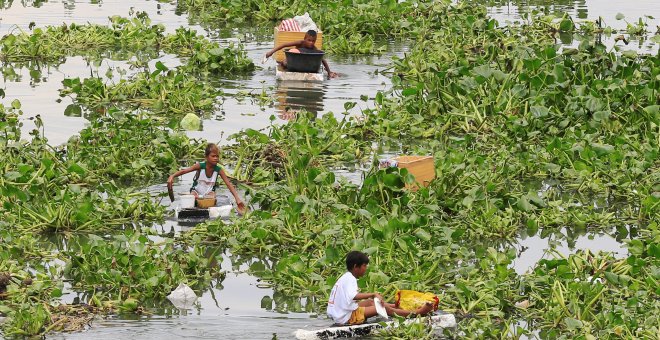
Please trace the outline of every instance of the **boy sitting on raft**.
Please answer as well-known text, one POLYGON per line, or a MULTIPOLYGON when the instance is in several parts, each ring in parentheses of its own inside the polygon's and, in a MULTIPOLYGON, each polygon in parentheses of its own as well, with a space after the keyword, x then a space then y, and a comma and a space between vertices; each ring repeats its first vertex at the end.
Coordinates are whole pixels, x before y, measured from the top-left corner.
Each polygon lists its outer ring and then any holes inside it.
POLYGON ((408 316, 412 314, 419 315, 423 315, 427 314, 433 310, 432 304, 427 303, 415 311, 411 311, 399 309, 393 304, 384 303, 384 300, 379 293, 358 293, 357 279, 365 275, 368 266, 369 260, 368 256, 364 253, 357 251, 350 251, 346 257, 346 266, 348 271, 338 279, 331 292, 328 303, 327 312, 328 316, 332 318, 336 325, 355 325, 363 323, 368 318, 377 315, 376 309, 373 298, 379 298, 386 310, 388 315, 408 316))
MULTIPOLYGON (((266 53, 266 59, 273 55, 277 51, 286 47, 295 47, 301 53, 323 52, 316 48, 315 44, 317 37, 317 32, 313 30, 308 30, 302 40, 284 43, 277 46, 273 48, 273 49, 266 53)), ((329 78, 333 78, 338 75, 334 72, 330 71, 330 69, 325 59, 323 59, 322 62, 324 67, 327 72, 329 78)), ((286 59, 279 63, 286 69, 286 59)))

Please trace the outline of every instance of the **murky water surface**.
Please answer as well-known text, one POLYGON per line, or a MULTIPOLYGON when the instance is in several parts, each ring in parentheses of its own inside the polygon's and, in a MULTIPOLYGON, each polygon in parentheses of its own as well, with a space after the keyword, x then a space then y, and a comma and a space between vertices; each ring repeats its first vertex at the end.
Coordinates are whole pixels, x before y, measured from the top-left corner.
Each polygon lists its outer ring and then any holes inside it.
MULTIPOLYGON (((217 80, 217 85, 228 93, 266 93, 275 99, 270 105, 262 106, 248 98, 242 100, 226 99, 217 115, 203 121, 203 131, 188 132, 190 136, 225 143, 227 136, 244 128, 265 129, 270 125, 270 116, 275 116, 275 123, 283 123, 292 118, 302 108, 319 115, 331 112, 341 118, 346 100, 359 103, 349 114, 357 113, 368 105, 359 97, 373 98, 378 91, 390 87, 390 79, 378 73, 389 64, 391 56, 404 54, 406 45, 392 43, 381 57, 327 57, 332 70, 340 74, 339 78, 320 83, 276 82, 273 60, 261 65, 261 58, 272 46, 271 27, 233 29, 216 32, 205 32, 201 27, 189 24, 187 17, 175 14, 173 4, 150 1, 0 1, 0 34, 24 30, 33 22, 38 26, 57 25, 66 22, 108 24, 108 15, 126 16, 136 11, 146 11, 154 23, 163 23, 169 33, 178 27, 188 26, 222 41, 241 41, 256 64, 263 67, 247 77, 217 80)), ((208 290, 192 308, 178 309, 166 303, 167 307, 154 308, 150 316, 134 317, 117 316, 97 319, 87 331, 80 333, 49 335, 51 339, 114 339, 121 338, 144 339, 162 338, 269 339, 276 335, 278 339, 292 338, 292 332, 299 328, 325 328, 331 323, 324 317, 306 312, 307 302, 304 298, 283 296, 244 272, 254 260, 243 261, 226 254, 221 268, 227 272, 226 278, 208 290), (284 306, 297 312, 282 312, 284 306)), ((23 104, 25 131, 33 129, 29 117, 40 114, 44 120, 46 136, 53 145, 61 144, 88 124, 84 117, 64 116, 64 110, 71 102, 69 97, 57 102, 62 79, 74 77, 87 77, 91 74, 103 75, 109 69, 129 69, 128 62, 106 59, 99 63, 89 62, 80 57, 70 57, 62 65, 42 65, 41 77, 31 78, 28 68, 15 68, 12 77, 4 76, 2 85, 7 95, 3 102, 19 99, 23 104)), ((658 18, 644 18, 649 30, 654 33, 660 23, 660 0, 617 1, 597 0, 574 1, 495 1, 488 13, 503 24, 509 21, 523 20, 523 14, 537 8, 551 13, 564 12, 582 20, 596 20, 601 16, 606 24, 616 29, 625 29, 628 22, 636 22, 637 18, 654 13, 658 18), (615 20, 616 13, 624 13, 626 20, 615 20)), ((599 234, 562 229, 554 233, 521 237, 515 247, 519 252, 513 267, 522 274, 547 254, 546 250, 552 246, 560 253, 566 254, 581 249, 612 251, 623 257, 627 252, 614 232, 599 234)), ((621 48, 634 48, 647 53, 658 53, 643 39, 638 39, 621 48)), ((361 170, 336 170, 337 174, 354 183, 361 182, 361 170)), ((191 224, 169 221, 157 230, 184 232, 191 224)), ((159 55, 151 63, 161 60, 170 68, 181 63, 173 56, 159 55)), ((192 180, 190 173, 179 181, 174 191, 186 191, 192 180)), ((71 302, 77 295, 70 291, 63 299, 71 302)), ((148 190, 163 191, 165 186, 155 186, 148 190)))

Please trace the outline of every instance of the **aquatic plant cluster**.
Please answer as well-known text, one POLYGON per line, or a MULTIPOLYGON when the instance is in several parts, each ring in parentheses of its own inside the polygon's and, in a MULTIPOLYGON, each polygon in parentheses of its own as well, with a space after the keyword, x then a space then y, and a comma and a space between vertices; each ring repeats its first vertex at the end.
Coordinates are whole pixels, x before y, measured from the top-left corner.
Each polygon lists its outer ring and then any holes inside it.
MULTIPOLYGON (((144 313, 181 281, 200 291, 224 277, 218 265, 219 252, 226 249, 238 256, 263 258, 268 265, 252 265, 250 270, 277 290, 306 300, 305 310, 322 313, 330 289, 343 270, 343 254, 357 248, 371 255, 370 272, 359 283, 362 289, 390 296, 399 288, 438 292, 441 308, 459 316, 459 328, 449 336, 480 338, 535 336, 542 338, 652 338, 660 332, 660 160, 660 56, 607 49, 591 35, 582 36, 576 49, 560 45, 557 32, 585 31, 568 17, 531 16, 521 25, 500 26, 481 5, 432 1, 314 1, 216 1, 178 1, 179 7, 201 22, 272 24, 274 20, 308 11, 327 34, 335 34, 338 41, 368 41, 375 34, 413 39, 409 53, 394 60, 389 70, 395 87, 368 100, 372 108, 341 119, 330 113, 315 118, 303 114, 284 125, 273 125, 267 132, 247 129, 232 136, 233 145, 223 150, 235 177, 255 185, 246 190, 254 211, 229 223, 209 221, 180 236, 156 235, 151 226, 164 218, 165 208, 139 183, 162 182, 180 161, 201 155, 203 143, 177 131, 166 114, 213 110, 213 98, 222 92, 204 82, 206 73, 249 72, 253 67, 242 50, 224 49, 184 28, 168 36, 144 17, 112 19, 111 26, 75 25, 44 28, 1 39, 0 58, 6 62, 47 61, 56 63, 71 55, 95 55, 100 47, 126 49, 131 57, 151 48, 180 56, 187 62, 173 70, 162 63, 110 86, 95 78, 65 80, 61 91, 97 113, 89 116, 90 125, 63 145, 53 148, 43 136, 40 116, 24 118, 18 100, 0 108, 0 312, 9 318, 1 326, 5 336, 37 335, 56 330, 70 330, 95 313, 144 313), (626 257, 582 250, 568 256, 555 253, 521 276, 512 269, 518 237, 558 233, 564 228, 573 233, 609 233, 626 243, 626 257), (416 192, 404 188, 415 179, 405 170, 378 167, 377 153, 388 147, 402 153, 434 155, 437 180, 416 192), (342 164, 361 164, 370 168, 359 185, 334 174, 342 164), (51 235, 65 236, 65 251, 55 251, 36 235, 51 235), (66 283, 82 297, 75 305, 59 304, 66 283), (37 128, 27 137, 20 134, 23 119, 33 119, 37 128), (64 38, 72 48, 59 47, 64 38)), ((395 338, 432 337, 428 329, 412 326, 383 335, 395 338)), ((357 104, 347 102, 347 112, 357 104)), ((294 303, 289 310, 302 311, 294 303)))
POLYGON ((118 70, 120 79, 114 82, 111 70, 106 76, 111 79, 104 80, 98 77, 64 79, 61 96, 71 96, 74 102, 71 106, 71 112, 81 112, 81 106, 92 112, 104 111, 110 108, 118 108, 124 110, 143 109, 160 116, 191 113, 208 114, 220 105, 223 92, 209 84, 208 78, 212 76, 252 72, 255 67, 242 46, 222 46, 205 38, 190 28, 179 28, 172 34, 164 34, 165 28, 162 24, 153 25, 146 13, 139 12, 130 18, 114 16, 110 18, 110 26, 91 24, 82 25, 76 24, 35 28, 31 31, 8 34, 0 39, 0 61, 25 64, 39 74, 39 70, 31 65, 41 63, 60 64, 70 56, 86 56, 91 62, 105 58, 134 59, 140 71, 125 78, 126 70, 118 70), (156 62, 154 71, 147 66, 148 61, 160 57, 161 53, 172 54, 185 60, 184 64, 175 68, 169 68, 162 62, 156 62))
POLYGON ((248 130, 234 136, 239 172, 267 185, 251 192, 252 202, 263 209, 231 225, 211 223, 195 231, 232 249, 232 253, 255 254, 277 260, 273 267, 256 273, 284 291, 303 296, 325 296, 341 272, 341 256, 351 249, 363 249, 372 256, 371 270, 361 288, 391 293, 402 288, 444 292, 440 305, 462 317, 459 334, 472 337, 511 337, 535 335, 546 338, 652 337, 658 333, 659 287, 658 219, 660 204, 659 140, 660 64, 658 56, 606 49, 593 35, 582 36, 576 49, 561 46, 558 33, 580 30, 569 17, 535 16, 519 26, 500 27, 480 6, 416 2, 424 16, 414 25, 418 38, 404 58, 395 60, 391 69, 396 89, 375 97, 376 109, 363 111, 361 118, 338 121, 332 114, 311 121, 304 117, 286 125, 273 127, 268 135, 248 130), (628 244, 629 256, 622 259, 586 251, 542 261, 526 275, 517 275, 510 265, 516 256, 513 245, 521 233, 531 236, 563 228, 616 234, 628 244), (407 172, 394 169, 377 170, 372 144, 401 145, 405 153, 435 155, 437 179, 426 189, 411 193, 402 189, 411 180, 407 172), (366 160, 375 164, 360 186, 335 177, 332 171, 340 162, 359 163, 366 160))

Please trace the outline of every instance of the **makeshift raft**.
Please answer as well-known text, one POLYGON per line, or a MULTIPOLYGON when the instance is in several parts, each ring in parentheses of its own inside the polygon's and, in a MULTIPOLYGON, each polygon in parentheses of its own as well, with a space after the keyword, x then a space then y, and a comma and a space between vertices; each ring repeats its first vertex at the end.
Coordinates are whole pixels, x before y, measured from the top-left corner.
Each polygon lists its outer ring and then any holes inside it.
POLYGON ((361 324, 362 325, 332 327, 318 330, 310 330, 298 329, 294 334, 297 339, 305 340, 320 339, 332 339, 358 337, 369 335, 378 330, 385 330, 400 326, 401 324, 424 323, 435 329, 453 328, 457 326, 454 314, 443 313, 424 317, 420 317, 406 320, 401 323, 395 321, 361 324))
POLYGON ((305 81, 320 82, 325 79, 323 72, 316 73, 294 72, 287 71, 279 64, 276 69, 276 79, 286 81, 294 80, 297 81, 305 81))

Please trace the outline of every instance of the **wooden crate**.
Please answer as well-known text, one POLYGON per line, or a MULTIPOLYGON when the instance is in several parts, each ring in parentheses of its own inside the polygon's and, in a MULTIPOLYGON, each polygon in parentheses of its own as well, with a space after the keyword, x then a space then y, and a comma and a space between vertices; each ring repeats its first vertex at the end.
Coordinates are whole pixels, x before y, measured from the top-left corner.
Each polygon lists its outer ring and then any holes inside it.
MULTIPOLYGON (((283 31, 279 31, 278 27, 274 27, 274 47, 279 45, 285 43, 301 40, 305 37, 305 32, 283 31)), ((285 59, 284 49, 280 49, 282 50, 277 51, 273 56, 276 61, 281 62, 285 59)), ((322 50, 322 41, 323 39, 322 32, 318 31, 317 34, 317 39, 315 43, 315 47, 322 50)))
POLYGON ((427 187, 431 181, 435 178, 435 168, 433 156, 399 156, 392 159, 397 161, 397 167, 401 169, 404 168, 415 177, 416 183, 410 184, 406 184, 406 188, 413 191, 418 190, 420 185, 427 187))

